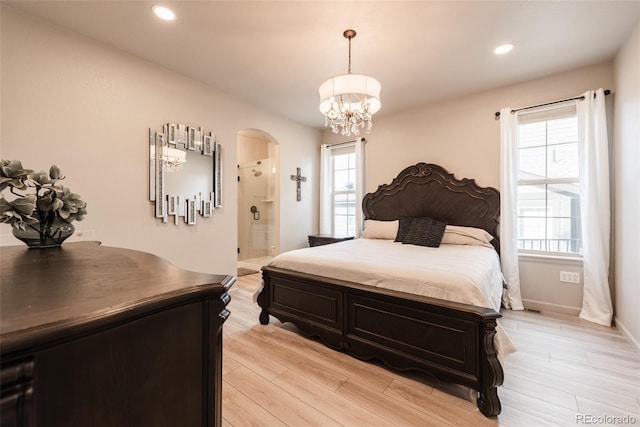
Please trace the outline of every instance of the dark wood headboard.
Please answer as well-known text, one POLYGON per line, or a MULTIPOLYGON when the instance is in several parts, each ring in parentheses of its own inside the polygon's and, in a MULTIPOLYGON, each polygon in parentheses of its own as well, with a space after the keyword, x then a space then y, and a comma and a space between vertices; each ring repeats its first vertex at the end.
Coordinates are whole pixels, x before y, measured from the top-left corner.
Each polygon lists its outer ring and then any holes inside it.
POLYGON ((500 195, 498 190, 492 187, 479 187, 474 180, 465 178, 459 180, 442 167, 436 164, 418 163, 403 170, 388 184, 380 185, 377 190, 364 196, 362 206, 365 219, 382 220, 395 220, 402 216, 419 217, 428 217, 454 225, 482 228, 494 236, 492 243, 498 252, 500 247, 498 233, 500 209, 500 195))

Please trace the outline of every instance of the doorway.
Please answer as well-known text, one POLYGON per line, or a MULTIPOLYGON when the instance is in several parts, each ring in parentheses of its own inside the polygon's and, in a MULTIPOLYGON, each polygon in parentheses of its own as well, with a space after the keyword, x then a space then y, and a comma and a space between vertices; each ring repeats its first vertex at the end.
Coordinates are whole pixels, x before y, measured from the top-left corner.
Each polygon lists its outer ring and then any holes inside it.
POLYGON ((267 265, 278 252, 279 246, 279 232, 278 228, 279 206, 279 171, 278 144, 271 136, 260 130, 243 130, 238 133, 237 173, 238 179, 238 267, 258 272, 262 266, 267 265))

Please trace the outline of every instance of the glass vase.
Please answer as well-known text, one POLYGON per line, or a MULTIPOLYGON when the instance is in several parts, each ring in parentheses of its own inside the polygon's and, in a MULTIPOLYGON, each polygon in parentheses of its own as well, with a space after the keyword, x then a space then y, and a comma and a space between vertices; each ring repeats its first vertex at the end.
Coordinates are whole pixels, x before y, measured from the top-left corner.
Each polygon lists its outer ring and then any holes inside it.
POLYGON ((34 224, 27 225, 24 231, 13 227, 12 231, 14 236, 26 244, 30 248, 45 248, 58 247, 69 237, 74 233, 75 229, 72 223, 67 222, 61 219, 56 216, 50 225, 44 224, 39 222, 34 224))

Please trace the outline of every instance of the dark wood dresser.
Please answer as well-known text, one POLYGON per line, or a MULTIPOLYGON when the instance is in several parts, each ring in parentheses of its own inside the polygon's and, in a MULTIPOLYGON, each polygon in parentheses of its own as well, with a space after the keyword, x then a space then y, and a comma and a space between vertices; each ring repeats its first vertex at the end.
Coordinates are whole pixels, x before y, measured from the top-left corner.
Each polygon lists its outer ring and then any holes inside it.
POLYGON ((0 248, 1 322, 0 326, 1 374, 1 426, 139 427, 221 426, 222 348, 222 326, 229 314, 226 307, 230 299, 227 292, 236 279, 231 276, 203 274, 183 270, 156 256, 138 251, 102 246, 96 242, 65 243, 61 248, 33 249, 22 246, 0 248))

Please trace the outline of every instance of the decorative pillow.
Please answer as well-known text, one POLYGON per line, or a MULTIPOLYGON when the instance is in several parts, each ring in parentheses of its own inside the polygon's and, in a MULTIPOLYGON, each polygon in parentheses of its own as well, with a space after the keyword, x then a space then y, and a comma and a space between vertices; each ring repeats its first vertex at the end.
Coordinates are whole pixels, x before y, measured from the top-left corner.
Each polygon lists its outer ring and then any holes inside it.
POLYGON ((394 241, 397 242, 403 242, 405 237, 408 233, 412 223, 415 218, 413 217, 399 217, 399 225, 397 234, 394 241))
POLYGON ((364 229, 361 234, 361 238, 372 239, 378 239, 393 240, 396 236, 398 232, 399 224, 398 220, 389 221, 369 220, 364 220, 364 229))
POLYGON ((415 218, 411 221, 408 233, 404 238, 402 242, 404 244, 410 244, 431 247, 439 247, 446 227, 446 223, 425 217, 426 218, 415 218))
POLYGON ((468 227, 447 225, 441 243, 444 244, 472 245, 483 246, 493 248, 490 242, 494 237, 485 230, 473 227, 468 227))
POLYGON ((494 248, 492 244, 483 242, 471 237, 453 233, 447 233, 446 230, 442 239, 441 244, 465 245, 474 246, 482 246, 490 248, 494 248))

